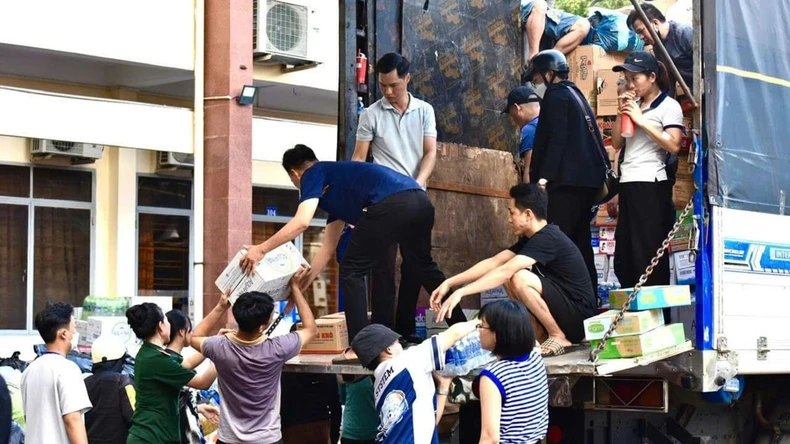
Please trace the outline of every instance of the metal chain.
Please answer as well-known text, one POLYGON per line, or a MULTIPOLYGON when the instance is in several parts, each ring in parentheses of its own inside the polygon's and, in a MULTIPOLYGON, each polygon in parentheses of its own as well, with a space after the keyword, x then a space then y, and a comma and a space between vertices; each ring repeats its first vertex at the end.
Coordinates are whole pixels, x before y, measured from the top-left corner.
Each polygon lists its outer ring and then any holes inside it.
POLYGON ((678 231, 684 219, 686 218, 693 207, 693 200, 690 200, 684 209, 681 215, 675 223, 667 238, 663 241, 661 246, 655 255, 635 286, 631 294, 624 304, 620 311, 615 317, 608 330, 595 348, 591 351, 590 358, 591 362, 595 363, 599 360, 599 355, 603 350, 607 341, 622 320, 631 303, 633 302, 651 274, 668 248, 670 243, 678 231))

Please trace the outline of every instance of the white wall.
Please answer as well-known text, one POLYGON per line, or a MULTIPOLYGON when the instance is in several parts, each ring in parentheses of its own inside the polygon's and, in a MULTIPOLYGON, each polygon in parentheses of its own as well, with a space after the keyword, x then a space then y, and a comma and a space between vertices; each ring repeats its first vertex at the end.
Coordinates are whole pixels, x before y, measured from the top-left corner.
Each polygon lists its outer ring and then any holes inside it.
POLYGON ((193 152, 193 112, 189 109, 124 101, 59 94, 36 90, 0 87, 0 134, 11 136, 93 143, 102 145, 189 153, 193 152))
POLYGON ((194 0, 137 0, 133 2, 106 0, 55 1, 36 0, 0 1, 0 43, 31 47, 189 70, 194 70, 194 0))
POLYGON ((280 163, 284 152, 297 144, 305 144, 314 150, 318 159, 322 161, 336 161, 337 145, 337 125, 332 125, 261 117, 257 117, 253 119, 252 130, 252 159, 280 163))

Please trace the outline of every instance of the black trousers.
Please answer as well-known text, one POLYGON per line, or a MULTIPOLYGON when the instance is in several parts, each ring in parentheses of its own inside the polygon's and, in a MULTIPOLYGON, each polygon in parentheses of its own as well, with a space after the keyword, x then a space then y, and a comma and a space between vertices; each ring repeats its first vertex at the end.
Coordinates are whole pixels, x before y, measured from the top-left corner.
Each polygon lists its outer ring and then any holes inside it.
POLYGON ((580 187, 563 186, 548 190, 548 222, 553 223, 559 227, 561 231, 569 237, 579 249, 589 273, 594 293, 597 294, 597 273, 595 268, 593 252, 591 244, 591 222, 595 214, 593 210, 596 189, 587 187, 580 187))
MULTIPOLYGON (((624 183, 620 185, 619 200, 619 216, 615 235, 616 245, 614 261, 615 273, 623 288, 633 287, 637 283, 669 232, 674 220, 672 201, 672 187, 670 181, 654 182, 643 182, 624 183)), ((670 280, 668 252, 660 261, 645 285, 668 285, 670 280)))
MULTIPOLYGON (((367 279, 372 269, 385 263, 390 246, 394 243, 398 243, 405 261, 413 265, 415 280, 428 291, 432 292, 446 279, 431 255, 431 233, 434 222, 434 207, 423 190, 410 190, 397 193, 378 203, 366 208, 351 234, 348 247, 340 266, 340 284, 343 291, 346 317, 350 342, 357 333, 368 324, 367 315, 367 279)), ((452 323, 466 320, 459 306, 447 322, 452 323)), ((374 309, 384 306, 374 301, 372 305, 374 309)), ((416 307, 412 305, 411 312, 415 311, 416 307)))
POLYGON ((381 264, 374 266, 371 285, 372 291, 373 318, 371 322, 382 324, 394 329, 398 333, 403 336, 415 335, 416 329, 415 310, 422 286, 419 280, 419 269, 406 259, 402 251, 401 278, 397 293, 397 309, 395 309, 396 302, 395 275, 398 247, 398 243, 393 243, 388 247, 386 256, 381 264))

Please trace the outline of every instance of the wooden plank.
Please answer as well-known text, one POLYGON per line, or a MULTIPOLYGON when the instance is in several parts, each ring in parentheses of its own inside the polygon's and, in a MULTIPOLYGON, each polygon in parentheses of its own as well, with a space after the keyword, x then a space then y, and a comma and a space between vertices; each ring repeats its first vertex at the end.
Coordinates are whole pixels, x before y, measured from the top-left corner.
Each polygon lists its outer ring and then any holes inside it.
POLYGON ((438 190, 455 192, 482 196, 498 198, 509 199, 510 196, 508 191, 470 185, 460 184, 449 182, 429 180, 428 184, 428 188, 438 190))

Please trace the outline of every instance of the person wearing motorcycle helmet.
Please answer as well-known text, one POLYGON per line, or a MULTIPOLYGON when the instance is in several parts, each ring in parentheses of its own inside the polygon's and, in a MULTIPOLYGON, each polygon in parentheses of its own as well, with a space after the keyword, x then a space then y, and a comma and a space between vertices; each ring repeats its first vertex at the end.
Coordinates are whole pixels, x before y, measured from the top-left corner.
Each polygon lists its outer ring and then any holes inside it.
POLYGON ((593 209, 599 188, 603 185, 609 157, 600 152, 603 142, 590 105, 575 84, 568 80, 570 69, 564 54, 556 50, 545 50, 535 56, 523 76, 523 80, 532 82, 538 95, 542 97, 539 122, 534 141, 530 175, 531 182, 538 183, 545 179, 548 196, 548 222, 556 225, 576 244, 583 256, 592 284, 590 291, 597 293, 597 276, 591 244, 590 223, 594 214, 593 209))
POLYGON ((114 335, 102 335, 93 342, 91 349, 93 368, 93 374, 85 379, 85 383, 93 408, 85 414, 85 419, 89 443, 108 444, 125 444, 127 439, 135 404, 135 391, 133 379, 123 372, 126 354, 126 346, 119 337, 114 335))

